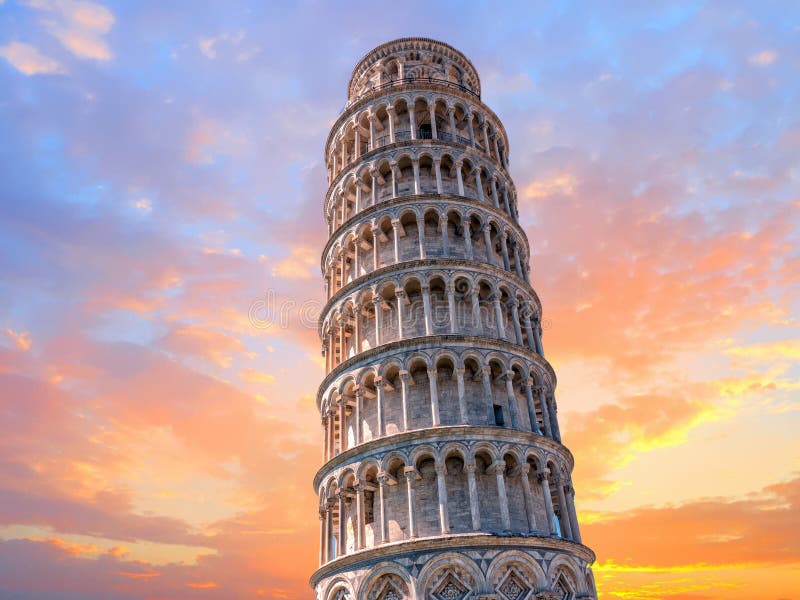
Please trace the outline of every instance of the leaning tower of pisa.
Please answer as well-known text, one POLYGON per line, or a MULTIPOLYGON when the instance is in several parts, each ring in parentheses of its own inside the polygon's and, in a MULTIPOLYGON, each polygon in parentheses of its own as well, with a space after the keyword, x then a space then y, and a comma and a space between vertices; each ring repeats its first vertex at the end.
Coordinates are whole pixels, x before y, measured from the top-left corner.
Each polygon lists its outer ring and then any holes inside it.
POLYGON ((515 188, 508 171, 509 144, 501 121, 482 101, 477 70, 463 54, 445 43, 423 38, 403 38, 376 47, 355 66, 349 83, 347 104, 331 130, 324 152, 330 183, 324 206, 330 235, 321 258, 328 299, 319 320, 327 373, 316 397, 323 421, 323 463, 313 482, 319 496, 320 566, 310 579, 318 600, 541 600, 597 598, 591 573, 594 553, 581 543, 571 476, 574 458, 561 441, 555 396, 556 377, 542 350, 541 304, 529 280, 530 245, 519 223, 515 188))

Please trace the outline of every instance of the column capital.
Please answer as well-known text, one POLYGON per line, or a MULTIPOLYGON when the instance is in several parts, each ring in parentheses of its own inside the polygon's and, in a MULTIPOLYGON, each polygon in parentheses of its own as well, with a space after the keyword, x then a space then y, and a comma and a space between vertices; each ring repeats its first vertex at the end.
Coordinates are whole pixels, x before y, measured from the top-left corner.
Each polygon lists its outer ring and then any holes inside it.
POLYGON ((396 297, 401 298, 405 298, 407 294, 403 288, 395 290, 395 293, 396 297))
POLYGON ((481 366, 481 373, 485 376, 491 376, 491 367, 487 366, 483 366, 482 368, 481 366))
POLYGON ((523 380, 523 384, 528 388, 532 388, 534 384, 534 382, 533 378, 529 377, 523 380))
POLYGON ((439 475, 443 476, 447 474, 446 471, 446 465, 442 463, 436 463, 435 466, 435 471, 438 477, 438 475, 439 475))
POLYGON ((413 480, 416 476, 417 475, 416 468, 412 466, 406 466, 403 470, 407 481, 413 481, 413 480))
POLYGON ((386 383, 383 378, 383 377, 379 376, 374 378, 374 384, 376 388, 376 390, 381 389, 382 389, 385 383, 386 383))
POLYGON ((378 295, 374 296, 373 296, 371 300, 373 304, 377 306, 379 304, 385 300, 380 296, 378 295))
POLYGON ((519 465, 521 470, 523 474, 527 475, 529 474, 531 469, 531 465, 529 463, 525 462, 519 465))
POLYGON ((401 223, 399 219, 397 218, 393 218, 395 219, 391 219, 391 224, 394 229, 398 229, 401 225, 401 223))
POLYGON ((363 398, 364 390, 363 391, 363 386, 359 385, 355 386, 354 387, 354 394, 356 398, 363 398))
POLYGON ((395 107, 392 105, 390 104, 386 106, 386 109, 387 113, 392 113, 395 111, 395 107))
POLYGON ((550 473, 549 469, 545 468, 546 469, 542 469, 536 473, 537 477, 538 477, 539 481, 548 481, 549 479, 550 473))
POLYGON ((463 376, 465 373, 465 368, 461 367, 458 367, 454 369, 454 373, 459 376, 463 376))
POLYGON ((410 377, 410 373, 406 370, 400 370, 399 372, 399 376, 402 380, 406 380, 407 381, 410 377))
POLYGON ((436 163, 441 163, 441 157, 437 156, 435 156, 433 157, 433 161, 436 165, 436 163))
POLYGON ((382 471, 382 472, 378 473, 377 478, 379 485, 382 486, 386 485, 390 476, 387 473, 382 471))
POLYGON ((467 462, 465 463, 464 464, 464 469, 469 473, 474 473, 477 467, 475 462, 467 462))
POLYGON ((429 376, 437 376, 438 372, 438 370, 436 366, 429 366, 428 365, 427 370, 429 376))

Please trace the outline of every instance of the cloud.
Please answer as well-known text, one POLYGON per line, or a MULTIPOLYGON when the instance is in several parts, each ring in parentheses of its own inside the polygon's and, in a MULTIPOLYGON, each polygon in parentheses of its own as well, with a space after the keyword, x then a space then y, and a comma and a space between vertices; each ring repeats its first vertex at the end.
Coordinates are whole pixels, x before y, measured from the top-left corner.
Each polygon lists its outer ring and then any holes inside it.
POLYGON ((251 368, 240 371, 239 376, 244 380, 251 383, 272 383, 276 381, 276 377, 271 374, 262 372, 251 368))
POLYGON ((272 269, 272 274, 277 277, 288 279, 311 279, 316 275, 313 271, 318 262, 317 252, 309 246, 302 245, 290 247, 290 255, 275 263, 272 269))
POLYGON ((797 546, 792 536, 800 521, 800 479, 796 478, 783 482, 774 484, 748 497, 739 499, 716 498, 702 499, 675 506, 643 507, 619 514, 609 513, 604 520, 585 525, 582 529, 588 541, 594 540, 602 551, 603 560, 633 566, 677 567, 704 564, 708 565, 792 563, 798 561, 797 546))
POLYGON ((748 59, 751 64, 759 66, 768 66, 772 64, 776 61, 778 57, 778 53, 772 50, 765 50, 752 55, 748 59))
POLYGON ((0 47, 0 55, 4 58, 15 68, 22 73, 29 76, 44 74, 64 74, 66 71, 59 62, 45 55, 32 45, 20 42, 12 42, 0 47))
POLYGON ((618 484, 608 476, 614 470, 626 464, 642 454, 652 450, 681 444, 689 430, 711 419, 717 418, 717 409, 711 403, 692 399, 675 389, 672 394, 664 395, 654 393, 619 398, 615 404, 604 404, 588 412, 571 414, 568 421, 569 443, 576 457, 575 480, 582 482, 581 493, 591 500, 602 498, 618 490, 618 484))
POLYGON ((24 351, 30 350, 32 342, 30 337, 30 333, 26 331, 18 333, 11 329, 7 329, 6 332, 7 336, 13 341, 16 347, 24 351))
POLYGON ((113 55, 108 43, 104 38, 114 25, 115 20, 112 12, 106 7, 93 2, 77 0, 28 0, 28 6, 42 13, 42 22, 49 33, 56 37, 66 49, 78 58, 109 62, 113 55))

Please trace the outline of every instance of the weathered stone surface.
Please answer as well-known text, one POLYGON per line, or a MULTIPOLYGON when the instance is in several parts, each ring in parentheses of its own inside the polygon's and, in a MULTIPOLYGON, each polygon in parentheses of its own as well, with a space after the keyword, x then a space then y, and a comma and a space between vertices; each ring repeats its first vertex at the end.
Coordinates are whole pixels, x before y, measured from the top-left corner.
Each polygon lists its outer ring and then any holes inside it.
POLYGON ((571 478, 574 458, 561 442, 555 397, 556 377, 543 352, 541 304, 529 281, 530 251, 527 236, 519 224, 515 187, 508 173, 508 140, 501 121, 481 100, 478 74, 466 57, 446 44, 423 38, 403 38, 375 48, 355 68, 348 88, 349 102, 331 130, 325 151, 330 186, 324 208, 330 236, 321 263, 328 298, 318 321, 327 371, 316 400, 322 416, 323 464, 313 481, 320 500, 320 567, 310 580, 319 600, 396 600, 402 598, 445 600, 542 600, 597 597, 590 569, 595 555, 581 543, 571 478))

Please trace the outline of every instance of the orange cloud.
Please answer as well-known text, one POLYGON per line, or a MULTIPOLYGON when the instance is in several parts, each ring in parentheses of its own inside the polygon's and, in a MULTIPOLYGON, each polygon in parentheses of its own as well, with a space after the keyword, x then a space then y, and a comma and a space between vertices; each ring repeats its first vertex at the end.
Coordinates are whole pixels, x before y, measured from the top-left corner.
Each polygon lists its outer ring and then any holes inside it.
POLYGON ((0 55, 4 58, 16 69, 27 76, 47 74, 64 74, 66 71, 59 62, 45 55, 32 45, 20 42, 11 42, 0 47, 0 55))
POLYGON ((206 359, 221 367, 226 367, 230 365, 234 353, 243 351, 244 346, 237 338, 222 332, 206 328, 200 325, 176 325, 162 340, 165 347, 171 351, 185 355, 201 357, 206 359))
POLYGON ((582 524, 583 539, 597 551, 600 561, 594 568, 598 587, 605 598, 654 600, 660 598, 731 598, 776 597, 800 586, 800 549, 793 535, 800 525, 800 478, 770 486, 758 493, 742 499, 714 498, 694 501, 678 506, 647 507, 607 516, 603 520, 582 524), (772 581, 765 590, 759 580, 771 574, 772 581))

